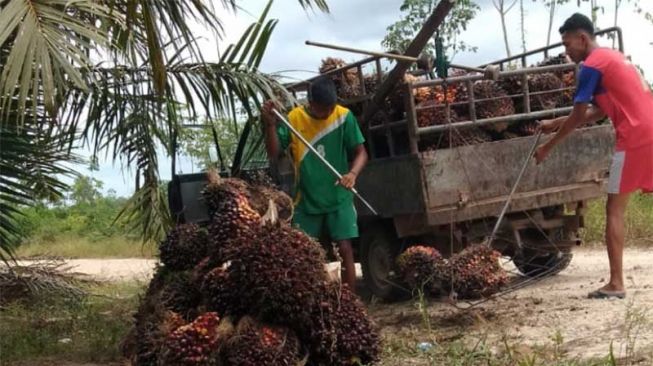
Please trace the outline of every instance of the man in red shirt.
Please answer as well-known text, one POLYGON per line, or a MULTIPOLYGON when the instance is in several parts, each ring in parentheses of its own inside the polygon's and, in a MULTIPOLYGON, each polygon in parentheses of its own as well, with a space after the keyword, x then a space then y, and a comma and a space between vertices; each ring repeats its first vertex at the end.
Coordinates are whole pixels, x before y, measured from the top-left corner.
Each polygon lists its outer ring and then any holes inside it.
POLYGON ((593 23, 586 16, 576 13, 566 20, 560 30, 567 55, 576 63, 583 62, 579 72, 578 81, 573 110, 569 116, 541 122, 541 127, 544 132, 558 131, 554 137, 539 147, 535 156, 538 163, 544 161, 552 149, 576 128, 585 123, 597 121, 607 116, 611 119, 616 131, 616 150, 611 165, 607 191, 608 195, 606 210, 606 242, 610 265, 610 281, 600 289, 589 293, 589 298, 625 297, 625 290, 622 265, 625 234, 624 216, 630 194, 636 191, 653 192, 653 94, 649 86, 636 68, 621 53, 611 49, 600 47, 595 40, 593 23))

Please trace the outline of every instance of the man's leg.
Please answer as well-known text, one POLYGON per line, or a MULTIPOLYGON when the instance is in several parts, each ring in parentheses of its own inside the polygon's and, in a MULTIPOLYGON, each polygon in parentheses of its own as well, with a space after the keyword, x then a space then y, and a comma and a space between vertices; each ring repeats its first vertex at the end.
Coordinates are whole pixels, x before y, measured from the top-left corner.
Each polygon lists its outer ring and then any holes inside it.
POLYGON ((341 240, 337 241, 339 254, 342 260, 341 275, 342 281, 348 285, 352 291, 355 291, 356 275, 354 257, 351 240, 341 240))
POLYGON ((355 291, 356 274, 354 257, 351 239, 358 237, 357 215, 353 203, 350 205, 345 205, 333 213, 328 214, 327 221, 327 225, 330 237, 337 243, 339 254, 342 260, 341 266, 341 277, 343 282, 349 285, 351 290, 355 291))
POLYGON ((609 194, 606 207, 606 236, 605 236, 610 266, 610 280, 602 289, 608 291, 625 291, 623 276, 623 254, 625 238, 625 213, 630 193, 621 193, 619 194, 609 194))

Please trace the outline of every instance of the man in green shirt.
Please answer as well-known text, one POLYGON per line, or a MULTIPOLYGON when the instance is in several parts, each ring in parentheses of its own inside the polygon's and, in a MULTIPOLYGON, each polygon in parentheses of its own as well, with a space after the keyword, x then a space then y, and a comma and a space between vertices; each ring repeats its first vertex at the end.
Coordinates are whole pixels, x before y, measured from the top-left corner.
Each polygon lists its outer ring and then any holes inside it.
POLYGON ((337 105, 337 95, 334 83, 329 78, 323 77, 312 82, 309 88, 308 105, 294 108, 288 115, 289 122, 341 174, 343 178, 338 181, 316 156, 284 125, 278 122, 273 112, 274 104, 271 100, 263 104, 262 115, 265 125, 265 138, 268 155, 271 159, 277 159, 283 150, 288 149, 292 157, 295 174, 295 210, 292 222, 308 235, 319 240, 328 237, 330 241, 336 242, 343 262, 342 273, 343 280, 351 289, 355 289, 355 269, 351 239, 358 237, 357 219, 351 189, 355 185, 356 179, 368 160, 363 137, 355 117, 347 108, 337 105))

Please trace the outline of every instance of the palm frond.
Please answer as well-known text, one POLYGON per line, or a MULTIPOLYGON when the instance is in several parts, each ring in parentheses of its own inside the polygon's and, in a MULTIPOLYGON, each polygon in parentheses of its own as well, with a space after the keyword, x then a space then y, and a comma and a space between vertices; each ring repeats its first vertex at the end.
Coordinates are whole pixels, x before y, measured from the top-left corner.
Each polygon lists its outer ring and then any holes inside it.
POLYGON ((34 120, 30 115, 28 122, 24 122, 22 127, 10 126, 6 124, 0 124, 0 139, 2 147, 0 151, 0 214, 0 260, 6 262, 13 258, 13 251, 20 241, 20 232, 16 224, 22 208, 36 204, 42 199, 54 200, 62 197, 67 187, 62 178, 75 175, 67 163, 79 161, 61 143, 57 134, 44 134, 42 129, 31 125, 34 120))
POLYGON ((8 50, 6 58, 2 59, 0 79, 0 109, 6 112, 10 103, 17 99, 19 109, 25 109, 28 98, 32 97, 42 89, 45 109, 51 117, 56 116, 61 98, 61 88, 70 83, 81 89, 85 89, 88 85, 82 73, 89 64, 88 55, 92 48, 108 46, 108 38, 102 30, 94 26, 94 19, 111 19, 117 22, 119 20, 109 13, 109 8, 91 0, 70 1, 66 0, 8 0, 5 6, 0 9, 0 47, 8 50))

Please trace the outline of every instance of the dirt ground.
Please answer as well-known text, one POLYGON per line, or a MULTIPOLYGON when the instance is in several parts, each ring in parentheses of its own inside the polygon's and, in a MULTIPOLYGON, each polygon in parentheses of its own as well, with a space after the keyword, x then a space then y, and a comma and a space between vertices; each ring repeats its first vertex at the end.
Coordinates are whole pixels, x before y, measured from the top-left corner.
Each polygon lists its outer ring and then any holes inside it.
MULTIPOLYGON (((584 358, 606 356, 612 343, 616 357, 627 353, 626 346, 636 338, 636 349, 653 349, 653 250, 631 249, 626 251, 624 265, 628 288, 627 300, 591 300, 586 298, 587 293, 603 285, 607 279, 608 271, 607 255, 601 249, 581 249, 576 251, 571 266, 559 275, 541 280, 526 287, 467 309, 470 304, 460 302, 455 306, 444 300, 429 300, 426 307, 430 320, 431 338, 425 335, 426 322, 422 312, 418 311, 416 299, 394 304, 369 303, 369 312, 380 326, 386 339, 400 339, 406 347, 417 347, 417 342, 436 340, 436 346, 454 340, 473 343, 482 338, 489 345, 500 345, 507 341, 520 347, 550 347, 558 340, 564 352, 570 356, 584 358)), ((111 259, 107 260, 68 260, 74 271, 88 274, 100 280, 131 280, 148 281, 156 264, 156 260, 132 259, 111 259)))
MULTIPOLYGON (((653 250, 626 250, 623 268, 627 277, 628 291, 626 300, 591 300, 586 298, 587 293, 603 285, 608 278, 607 256, 603 250, 577 250, 569 268, 559 274, 466 310, 458 308, 470 305, 459 302, 456 307, 445 301, 429 301, 427 309, 432 330, 440 340, 465 339, 471 342, 486 339, 488 344, 502 344, 504 340, 522 346, 552 346, 556 337, 562 345, 563 351, 570 356, 584 358, 607 356, 612 342, 616 357, 626 354, 626 345, 636 339, 635 349, 651 349, 653 345, 653 288, 653 250)), ((404 331, 407 338, 414 338, 415 330, 424 329, 426 323, 414 301, 391 305, 379 304, 370 306, 370 313, 377 321, 387 337, 401 337, 404 331)))

